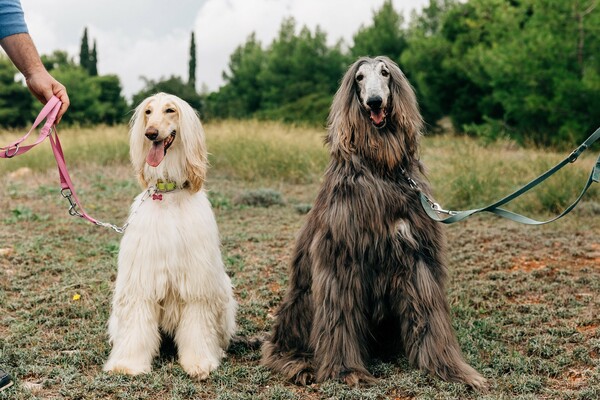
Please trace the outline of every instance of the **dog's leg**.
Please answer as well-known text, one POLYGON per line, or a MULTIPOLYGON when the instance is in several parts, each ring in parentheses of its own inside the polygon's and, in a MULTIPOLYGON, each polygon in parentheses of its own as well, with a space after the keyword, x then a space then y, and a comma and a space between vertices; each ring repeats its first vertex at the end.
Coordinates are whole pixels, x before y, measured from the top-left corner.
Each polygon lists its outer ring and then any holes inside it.
POLYGON ((300 234, 297 242, 293 261, 291 265, 291 276, 288 290, 277 311, 272 333, 262 346, 262 364, 281 373, 289 380, 297 384, 306 385, 314 382, 314 374, 312 364, 312 351, 309 345, 310 333, 313 315, 313 308, 310 289, 311 281, 310 263, 308 256, 308 247, 313 233, 303 229, 300 234))
POLYGON ((204 301, 193 301, 185 304, 181 312, 181 318, 175 333, 175 341, 178 348, 179 362, 188 375, 200 380, 208 378, 210 372, 216 369, 225 353, 221 345, 222 329, 219 325, 219 309, 225 305, 204 301))
POLYGON ((401 333, 409 361, 420 368, 438 376, 446 381, 463 382, 476 389, 484 390, 487 386, 486 379, 465 362, 451 324, 450 313, 443 282, 445 273, 433 274, 428 265, 423 260, 417 260, 410 274, 404 279, 397 280, 405 286, 392 291, 396 294, 395 305, 401 319, 401 333))
POLYGON ((309 293, 291 289, 279 308, 271 336, 262 346, 262 364, 281 373, 289 380, 300 385, 307 385, 314 381, 312 362, 312 353, 309 348, 309 339, 312 314, 312 307, 309 293))
POLYGON ((114 302, 113 309, 109 322, 109 334, 113 347, 109 358, 104 367, 104 371, 122 373, 133 375, 150 372, 153 357, 157 354, 160 343, 160 335, 158 325, 159 308, 155 302, 147 301, 128 301, 123 300, 114 302))
POLYGON ((227 303, 220 312, 219 317, 219 325, 220 329, 219 342, 221 348, 226 349, 228 348, 237 328, 236 321, 237 304, 233 297, 229 279, 227 281, 229 286, 228 288, 229 294, 227 303))
MULTIPOLYGON (((316 268, 313 285, 314 307, 314 317, 311 335, 311 342, 314 347, 314 355, 317 372, 317 381, 321 382, 327 379, 339 379, 351 386, 362 384, 373 384, 375 380, 365 367, 365 362, 368 358, 368 344, 369 328, 365 306, 367 300, 364 296, 365 291, 359 273, 355 273, 351 265, 344 265, 344 268, 333 270, 333 266, 316 268)), ((343 255, 337 262, 343 264, 343 255)))

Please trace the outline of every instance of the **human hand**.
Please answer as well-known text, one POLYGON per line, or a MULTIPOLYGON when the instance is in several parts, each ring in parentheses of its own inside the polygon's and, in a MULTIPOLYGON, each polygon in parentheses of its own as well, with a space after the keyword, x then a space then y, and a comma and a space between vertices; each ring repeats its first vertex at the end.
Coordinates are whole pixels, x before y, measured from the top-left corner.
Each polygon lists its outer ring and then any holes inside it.
POLYGON ((57 125, 68 108, 70 103, 66 88, 49 74, 45 68, 40 68, 31 72, 27 78, 26 83, 31 93, 44 105, 53 95, 59 98, 62 103, 61 107, 57 115, 56 121, 57 125))

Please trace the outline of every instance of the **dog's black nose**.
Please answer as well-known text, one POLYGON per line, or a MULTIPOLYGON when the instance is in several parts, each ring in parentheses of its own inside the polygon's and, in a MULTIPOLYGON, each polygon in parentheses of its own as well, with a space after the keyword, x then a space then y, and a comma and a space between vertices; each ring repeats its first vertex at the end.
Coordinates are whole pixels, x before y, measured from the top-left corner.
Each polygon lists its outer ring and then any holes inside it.
POLYGON ((159 134, 157 129, 152 127, 150 127, 146 129, 145 136, 149 139, 154 141, 158 136, 158 134, 159 134))
POLYGON ((372 96, 367 99, 367 105, 372 109, 377 109, 381 108, 382 102, 382 98, 379 96, 372 96))

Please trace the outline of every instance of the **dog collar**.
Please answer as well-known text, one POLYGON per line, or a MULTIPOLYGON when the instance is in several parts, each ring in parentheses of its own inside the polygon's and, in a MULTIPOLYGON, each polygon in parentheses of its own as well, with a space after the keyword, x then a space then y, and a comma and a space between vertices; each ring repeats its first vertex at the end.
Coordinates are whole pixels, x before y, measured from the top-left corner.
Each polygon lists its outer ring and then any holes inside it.
POLYGON ((172 181, 164 181, 160 179, 158 179, 156 185, 156 191, 159 192, 169 192, 173 191, 177 189, 177 185, 176 182, 172 181))

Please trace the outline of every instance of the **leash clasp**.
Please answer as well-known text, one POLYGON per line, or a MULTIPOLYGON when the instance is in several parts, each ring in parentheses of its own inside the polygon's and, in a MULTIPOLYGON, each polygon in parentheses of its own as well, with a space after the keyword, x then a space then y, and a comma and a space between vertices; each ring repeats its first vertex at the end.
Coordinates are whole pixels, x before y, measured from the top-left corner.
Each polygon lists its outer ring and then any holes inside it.
POLYGON ((450 215, 456 215, 457 213, 456 211, 446 210, 441 207, 439 203, 433 202, 431 202, 431 207, 435 212, 450 215))
POLYGON ((69 201, 70 207, 68 211, 71 216, 76 216, 83 217, 83 216, 77 209, 78 206, 72 197, 72 192, 69 188, 65 188, 61 190, 61 195, 69 201))
POLYGON ((16 144, 14 147, 14 152, 13 154, 9 154, 11 147, 6 148, 5 151, 5 157, 8 158, 12 158, 17 155, 19 148, 19 144, 16 144))
POLYGON ((587 145, 584 143, 576 149, 572 151, 570 155, 568 157, 568 161, 571 163, 575 162, 578 158, 580 154, 588 148, 588 145, 587 145))
POLYGON ((400 169, 400 170, 402 174, 405 178, 409 184, 410 187, 415 190, 420 190, 420 188, 417 182, 413 179, 412 178, 402 166, 400 169))

